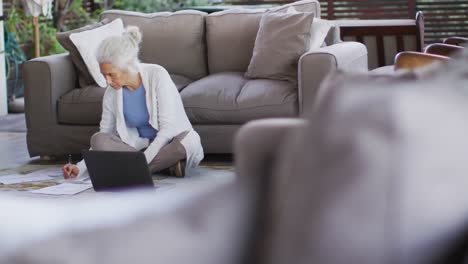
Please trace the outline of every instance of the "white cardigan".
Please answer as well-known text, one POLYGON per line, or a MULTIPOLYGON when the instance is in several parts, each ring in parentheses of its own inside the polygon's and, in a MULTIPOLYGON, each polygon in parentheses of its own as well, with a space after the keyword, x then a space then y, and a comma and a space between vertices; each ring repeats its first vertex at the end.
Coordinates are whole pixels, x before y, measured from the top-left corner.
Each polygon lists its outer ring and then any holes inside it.
MULTIPOLYGON (((184 109, 181 97, 176 87, 167 71, 161 66, 154 64, 148 64, 140 63, 139 70, 146 93, 146 104, 148 108, 149 118, 149 122, 152 127, 158 131, 154 140, 150 145, 148 139, 139 137, 138 129, 126 126, 123 110, 123 101, 122 88, 117 90, 109 86, 106 90, 103 99, 103 107, 102 116, 100 124, 100 132, 115 134, 119 136, 125 143, 139 150, 147 148, 144 152, 148 165, 158 153, 162 147, 169 143, 176 136, 185 131, 190 131, 181 142, 185 149, 187 154, 187 160, 186 167, 191 168, 197 166, 204 157, 203 150, 199 135, 193 129, 184 109)), ((86 171, 86 165, 82 159, 77 165, 80 171, 78 177, 81 177, 86 171)))

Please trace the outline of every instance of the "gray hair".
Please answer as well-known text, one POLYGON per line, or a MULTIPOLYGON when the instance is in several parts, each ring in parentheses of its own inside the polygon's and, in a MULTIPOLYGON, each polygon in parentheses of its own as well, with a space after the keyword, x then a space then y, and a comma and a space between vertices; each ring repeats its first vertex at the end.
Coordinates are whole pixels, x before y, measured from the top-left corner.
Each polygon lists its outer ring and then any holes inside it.
POLYGON ((109 37, 103 40, 100 44, 97 50, 96 55, 97 60, 99 64, 107 63, 111 64, 120 69, 125 71, 132 72, 138 72, 138 67, 139 61, 138 57, 139 49, 139 45, 142 39, 142 35, 138 27, 132 26, 127 26, 125 32, 120 36, 115 36, 109 37))

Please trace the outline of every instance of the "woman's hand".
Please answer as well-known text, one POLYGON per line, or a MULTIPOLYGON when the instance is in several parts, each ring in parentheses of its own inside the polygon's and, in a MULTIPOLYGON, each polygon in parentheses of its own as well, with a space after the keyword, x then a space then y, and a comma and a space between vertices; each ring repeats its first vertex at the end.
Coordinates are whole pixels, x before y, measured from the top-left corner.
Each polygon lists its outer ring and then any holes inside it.
POLYGON ((79 173, 79 169, 76 165, 68 163, 69 164, 64 165, 63 169, 62 167, 63 173, 63 175, 65 179, 71 179, 77 177, 79 173))

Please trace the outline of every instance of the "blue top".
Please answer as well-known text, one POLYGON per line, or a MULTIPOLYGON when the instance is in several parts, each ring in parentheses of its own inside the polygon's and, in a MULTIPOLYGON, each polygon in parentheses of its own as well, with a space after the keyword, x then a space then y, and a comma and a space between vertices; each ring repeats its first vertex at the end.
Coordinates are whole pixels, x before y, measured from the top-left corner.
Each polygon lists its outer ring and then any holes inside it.
POLYGON ((142 83, 136 90, 130 90, 123 87, 123 111, 126 124, 129 127, 133 127, 137 128, 140 137, 147 138, 151 141, 155 138, 157 134, 157 130, 152 127, 149 123, 149 115, 146 103, 145 89, 142 83))

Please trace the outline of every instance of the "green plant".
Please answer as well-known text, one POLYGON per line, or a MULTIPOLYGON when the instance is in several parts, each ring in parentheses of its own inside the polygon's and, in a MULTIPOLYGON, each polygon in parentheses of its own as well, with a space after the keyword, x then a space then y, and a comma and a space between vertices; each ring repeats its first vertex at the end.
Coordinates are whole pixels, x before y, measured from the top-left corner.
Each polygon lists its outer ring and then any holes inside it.
POLYGON ((19 75, 20 67, 21 63, 25 62, 26 58, 24 54, 14 36, 11 32, 9 32, 6 24, 4 24, 4 46, 5 62, 6 70, 5 68, 6 75, 6 79, 9 79, 11 74, 14 74, 12 83, 8 90, 12 92, 8 94, 8 101, 15 97, 17 95, 22 94, 23 87, 22 82, 19 81, 19 75))
POLYGON ((33 27, 31 21, 26 16, 23 10, 17 5, 15 1, 13 1, 13 4, 10 10, 7 14, 5 23, 7 31, 12 33, 14 35, 15 39, 18 43, 24 43, 32 41, 32 35, 33 27))
MULTIPOLYGON (((20 5, 17 1, 13 1, 12 6, 7 15, 5 23, 6 31, 11 33, 15 41, 19 44, 33 43, 33 28, 31 16, 27 16, 20 5)), ((42 20, 39 24, 40 48, 40 52, 41 56, 45 56, 60 53, 67 52, 59 43, 56 38, 56 34, 57 30, 53 27, 51 20, 42 20)))
POLYGON ((166 11, 172 11, 180 9, 184 7, 191 6, 208 5, 210 1, 206 0, 116 0, 113 4, 112 8, 117 9, 135 11, 146 13, 166 11))
POLYGON ((40 52, 41 56, 63 53, 67 51, 61 46, 56 38, 56 36, 57 30, 53 27, 51 23, 43 22, 39 24, 40 45, 40 52))
POLYGON ((87 13, 83 6, 83 0, 55 0, 56 4, 54 15, 54 20, 53 26, 59 31, 66 31, 80 27, 81 27, 97 20, 94 14, 87 13))

